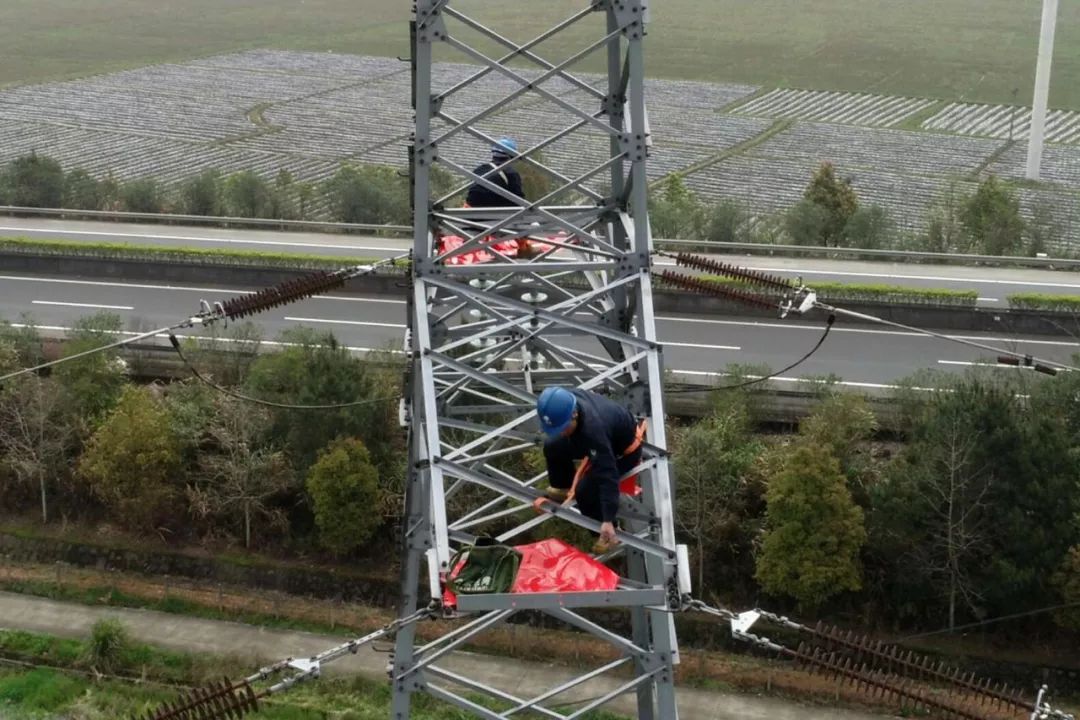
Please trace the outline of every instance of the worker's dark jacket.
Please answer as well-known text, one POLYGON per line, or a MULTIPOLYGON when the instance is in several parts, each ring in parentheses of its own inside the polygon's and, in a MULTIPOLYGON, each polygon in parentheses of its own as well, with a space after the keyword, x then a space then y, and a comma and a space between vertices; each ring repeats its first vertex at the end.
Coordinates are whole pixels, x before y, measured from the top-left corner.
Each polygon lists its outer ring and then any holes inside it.
MULTIPOLYGON (((520 197, 524 197, 521 175, 509 165, 497 171, 498 164, 492 163, 486 163, 474 169, 474 173, 520 197)), ((516 203, 475 182, 470 188, 467 195, 466 202, 472 208, 494 207, 515 207, 516 203)))
POLYGON ((626 457, 620 457, 634 441, 638 423, 628 410, 600 395, 575 389, 570 391, 577 397, 578 424, 573 434, 565 438, 557 438, 546 443, 544 449, 549 475, 549 482, 552 487, 566 489, 571 487, 575 471, 574 461, 586 458, 590 459, 590 471, 579 483, 575 496, 579 510, 585 515, 601 522, 614 522, 619 506, 619 479, 639 463, 641 455, 640 448, 626 457))

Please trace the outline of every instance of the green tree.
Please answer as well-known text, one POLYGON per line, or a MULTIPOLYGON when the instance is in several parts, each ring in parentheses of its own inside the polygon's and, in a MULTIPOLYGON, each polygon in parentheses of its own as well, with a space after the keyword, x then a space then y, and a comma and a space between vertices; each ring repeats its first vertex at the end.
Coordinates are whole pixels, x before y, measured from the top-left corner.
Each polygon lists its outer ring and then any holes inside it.
POLYGON ((767 528, 757 560, 757 578, 766 592, 789 596, 797 600, 801 608, 812 611, 840 592, 858 590, 862 585, 860 553, 866 538, 863 513, 853 500, 837 461, 825 448, 799 441, 792 447, 778 476, 771 479, 767 492, 767 528))
POLYGON ((163 191, 157 181, 152 178, 141 178, 124 183, 120 188, 119 193, 121 205, 127 212, 142 213, 163 213, 165 203, 163 191))
POLYGON ((241 171, 231 175, 224 181, 223 202, 226 212, 230 216, 246 218, 256 218, 269 217, 272 209, 272 192, 266 181, 251 171, 241 171))
POLYGON ((144 531, 157 531, 178 526, 183 519, 180 488, 178 482, 180 467, 180 445, 174 431, 168 411, 148 388, 129 386, 124 389, 116 406, 93 435, 78 464, 78 473, 116 522, 127 528, 144 531))
POLYGON ((276 446, 287 447, 299 473, 305 474, 319 450, 339 436, 360 437, 382 473, 389 473, 395 465, 400 439, 396 418, 397 382, 389 377, 401 365, 388 358, 370 357, 371 363, 354 356, 339 344, 332 334, 300 328, 283 334, 280 340, 294 345, 276 353, 261 355, 251 367, 245 385, 249 393, 259 398, 301 405, 358 402, 356 406, 332 410, 298 410, 276 413, 271 428, 271 436, 276 446))
POLYGON ((1062 224, 1055 216, 1052 208, 1047 202, 1039 202, 1032 207, 1032 216, 1025 226, 1024 248, 1027 255, 1034 257, 1042 253, 1047 253, 1062 241, 1066 233, 1062 224))
POLYGON ((298 216, 297 187, 295 179, 289 171, 281 169, 277 174, 270 190, 269 216, 282 219, 294 219, 298 216))
POLYGON ((865 249, 877 249, 890 247, 893 243, 896 232, 896 227, 885 209, 877 205, 859 206, 848 220, 843 233, 844 242, 845 246, 865 249))
POLYGON ((280 530, 288 527, 284 512, 272 505, 273 498, 289 489, 293 478, 292 468, 284 452, 267 444, 265 439, 269 425, 269 413, 259 406, 225 396, 219 399, 207 431, 208 437, 199 454, 199 480, 188 485, 187 494, 193 514, 204 521, 231 528, 239 523, 245 547, 251 548, 254 522, 280 530))
POLYGON ((982 182, 974 194, 965 203, 961 217, 964 225, 981 253, 991 255, 1017 254, 1022 246, 1026 228, 1020 213, 1019 201, 1012 189, 993 175, 982 182))
POLYGON ((377 511, 379 476, 363 443, 358 440, 343 438, 335 441, 318 454, 318 458, 309 471, 306 484, 311 499, 320 540, 324 547, 339 556, 349 554, 367 543, 383 520, 377 511))
POLYGON ((724 200, 709 207, 705 210, 703 234, 703 239, 713 242, 745 242, 749 240, 751 216, 747 208, 738 202, 731 200, 724 200))
MULTIPOLYGON (((93 426, 113 407, 126 380, 126 367, 114 349, 94 354, 56 366, 54 376, 66 393, 68 410, 77 417, 88 427, 93 426)), ((70 357, 108 344, 114 341, 123 324, 121 318, 114 313, 101 312, 76 320, 62 352, 62 357, 70 357)))
POLYGON ((295 187, 297 208, 297 217, 301 220, 309 220, 313 206, 317 191, 316 187, 312 182, 303 181, 296 183, 295 187))
POLYGON ((333 177, 324 182, 323 189, 329 202, 332 215, 337 222, 369 224, 411 224, 410 200, 407 180, 390 167, 364 165, 360 166, 344 163, 333 177))
POLYGON ((829 218, 827 210, 812 202, 804 199, 788 210, 785 216, 785 229, 793 244, 808 246, 819 246, 824 242, 823 238, 828 234, 829 218))
POLYGON ((965 253, 971 251, 971 239, 964 225, 963 217, 965 201, 955 185, 950 185, 946 193, 935 201, 930 212, 927 231, 922 240, 920 249, 930 252, 947 253, 965 253))
POLYGON ((697 196, 686 186, 683 176, 672 172, 663 181, 658 192, 650 192, 650 221, 653 235, 658 238, 677 239, 701 239, 706 221, 706 212, 697 196))
POLYGON ((878 428, 878 422, 865 397, 859 394, 839 392, 834 390, 826 393, 822 401, 809 416, 800 422, 799 434, 811 444, 825 448, 838 461, 851 489, 858 491, 860 503, 865 505, 863 494, 869 482, 871 463, 866 445, 878 428))
POLYGON ((49 157, 32 153, 12 160, 7 166, 0 179, 0 186, 3 186, 7 204, 22 207, 57 208, 63 205, 65 180, 64 173, 60 163, 49 157))
POLYGON ((859 207, 857 196, 849 180, 837 178, 834 166, 826 162, 821 165, 815 173, 804 193, 804 200, 821 210, 823 222, 816 240, 812 244, 827 246, 838 246, 843 244, 845 230, 859 207))
POLYGON ((1060 593, 1062 604, 1071 605, 1056 615, 1056 620, 1060 626, 1080 631, 1080 545, 1073 546, 1053 578, 1053 584, 1060 593))
POLYGON ((63 204, 64 208, 91 210, 101 210, 104 206, 104 197, 102 191, 101 183, 83 169, 74 169, 65 175, 64 197, 63 204))
MULTIPOLYGON (((900 456, 889 466, 885 482, 875 492, 874 546, 884 540, 887 547, 881 555, 896 574, 895 581, 910 585, 915 592, 901 594, 925 596, 925 589, 932 588, 945 602, 949 628, 955 627, 957 612, 963 608, 977 614, 983 596, 976 582, 978 568, 986 562, 988 508, 987 497, 993 478, 993 469, 977 459, 980 440, 964 398, 948 394, 917 424, 900 456), (880 538, 881 533, 892 537, 880 538)), ((921 604, 925 609, 942 607, 940 602, 923 600, 921 604)))
POLYGON ((36 487, 40 500, 42 523, 49 521, 49 486, 54 484, 66 473, 75 440, 75 432, 69 418, 65 417, 64 397, 57 385, 49 379, 31 376, 0 392, 0 450, 3 463, 24 487, 36 487))
POLYGON ((215 169, 207 169, 184 183, 180 190, 180 200, 182 209, 185 214, 204 216, 219 216, 223 214, 223 185, 220 173, 215 169))
MULTIPOLYGON (((726 404, 701 421, 676 430, 673 440, 675 462, 673 466, 676 488, 678 528, 693 544, 698 573, 697 585, 700 593, 705 591, 705 569, 710 559, 725 555, 749 555, 751 540, 757 528, 757 518, 746 498, 755 494, 747 490, 751 482, 748 471, 763 448, 750 434, 749 414, 744 402, 737 400, 726 404)), ((733 557, 724 557, 725 564, 731 564, 733 557)))

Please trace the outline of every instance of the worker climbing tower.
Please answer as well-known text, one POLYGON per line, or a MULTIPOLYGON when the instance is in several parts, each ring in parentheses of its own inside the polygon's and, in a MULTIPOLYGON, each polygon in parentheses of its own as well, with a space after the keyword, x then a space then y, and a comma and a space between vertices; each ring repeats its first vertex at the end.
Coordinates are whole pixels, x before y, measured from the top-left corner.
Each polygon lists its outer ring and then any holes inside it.
POLYGON ((410 153, 415 225, 407 345, 410 361, 402 411, 410 439, 399 617, 412 618, 428 604, 462 623, 436 640, 420 644, 415 623, 402 622, 391 667, 394 719, 408 718, 414 693, 427 693, 488 719, 529 712, 564 718, 568 694, 605 673, 617 678, 613 690, 571 707, 574 718, 623 694, 636 694, 639 719, 677 719, 673 675, 678 656, 672 613, 681 603, 671 481, 665 447, 662 350, 657 341, 652 293, 646 170, 650 141, 645 103, 644 42, 649 16, 642 0, 581 0, 581 7, 526 43, 510 39, 490 25, 524 16, 541 20, 555 11, 543 4, 518 0, 486 5, 497 21, 485 22, 456 8, 454 0, 416 0, 412 26, 415 132, 410 153), (550 505, 539 515, 531 508, 544 478, 535 402, 543 387, 564 384, 607 394, 647 422, 647 442, 637 478, 624 483, 618 548, 603 558, 618 574, 607 588, 567 589, 550 578, 527 591, 453 595, 446 587, 453 556, 483 538, 509 546, 584 527, 595 535, 600 525, 569 507, 550 505), (517 613, 543 613, 552 622, 583 631, 610 647, 601 665, 537 697, 521 697, 455 666, 452 651, 513 621, 517 613), (526 176, 526 201, 473 171, 504 135, 517 140, 516 166, 526 176), (501 208, 462 208, 463 192, 476 182, 515 203, 501 208))

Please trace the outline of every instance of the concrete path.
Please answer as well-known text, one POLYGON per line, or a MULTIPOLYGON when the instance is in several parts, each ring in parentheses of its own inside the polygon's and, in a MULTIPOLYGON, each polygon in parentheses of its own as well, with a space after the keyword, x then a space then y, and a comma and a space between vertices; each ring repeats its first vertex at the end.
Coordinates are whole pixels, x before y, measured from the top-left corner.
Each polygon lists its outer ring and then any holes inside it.
MULTIPOLYGON (((0 592, 0 629, 21 630, 77 638, 85 637, 94 623, 103 618, 115 618, 121 621, 136 640, 175 650, 230 655, 251 659, 251 667, 237 667, 237 678, 254 671, 260 661, 276 660, 288 656, 308 656, 338 644, 347 638, 292 631, 275 630, 229 622, 207 620, 144 610, 94 607, 0 592)), ((681 688, 678 696, 681 720, 882 720, 882 716, 844 710, 803 706, 782 700, 681 688)), ((445 667, 459 674, 485 678, 487 683, 520 697, 533 697, 568 679, 567 669, 544 663, 529 663, 469 653, 456 653, 445 667)), ((388 656, 366 647, 353 656, 348 656, 326 666, 327 675, 356 674, 385 681, 388 656)), ((594 697, 616 688, 616 681, 599 678, 576 694, 572 691, 565 695, 566 701, 594 697)), ((607 707, 611 710, 633 716, 637 710, 632 698, 624 696, 607 707)))

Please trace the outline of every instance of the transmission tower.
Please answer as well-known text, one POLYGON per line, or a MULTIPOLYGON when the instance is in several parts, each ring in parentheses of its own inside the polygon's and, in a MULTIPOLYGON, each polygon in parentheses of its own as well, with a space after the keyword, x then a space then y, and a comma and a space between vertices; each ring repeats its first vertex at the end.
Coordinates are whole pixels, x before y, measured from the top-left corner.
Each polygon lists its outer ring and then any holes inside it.
MULTIPOLYGON (((412 695, 422 691, 488 719, 529 711, 553 718, 562 693, 610 671, 619 677, 619 688, 576 708, 573 718, 626 693, 636 693, 639 719, 677 719, 673 673, 678 653, 672 613, 680 604, 670 474, 665 449, 662 349, 657 341, 650 275, 651 242, 647 212, 648 129, 644 92, 644 40, 648 17, 642 0, 582 0, 582 8, 522 45, 454 7, 454 0, 416 0, 412 28, 415 128, 411 156, 415 230, 407 347, 411 360, 403 408, 410 436, 400 615, 408 619, 429 600, 440 601, 453 553, 484 535, 510 545, 543 522, 569 523, 597 532, 600 524, 564 506, 538 516, 530 508, 538 493, 536 397, 548 385, 569 385, 608 394, 647 422, 647 447, 639 478, 641 494, 622 498, 619 562, 626 567, 613 591, 459 596, 447 613, 465 618, 465 624, 438 640, 417 646, 415 622, 398 632, 392 667, 393 718, 409 718, 412 695), (527 611, 539 612, 615 647, 619 657, 537 697, 523 698, 453 670, 452 651, 527 611), (473 171, 503 134, 514 136, 520 145, 515 162, 549 181, 551 189, 530 202, 506 192, 473 171), (511 208, 461 208, 460 193, 475 182, 516 203, 511 208), (628 637, 580 613, 594 607, 624 609, 632 629, 628 637), (597 57, 606 61, 607 74, 579 75, 580 62, 597 57), (477 692, 510 709, 490 710, 466 696, 477 692), (550 61, 549 47, 566 49, 575 40, 577 47, 550 61), (473 63, 471 68, 437 61, 436 55, 473 63), (462 262, 477 251, 487 252, 488 262, 462 262), (455 248, 439 240, 446 236, 461 238, 455 248)), ((522 0, 518 12, 535 16, 548 10, 522 0)))

